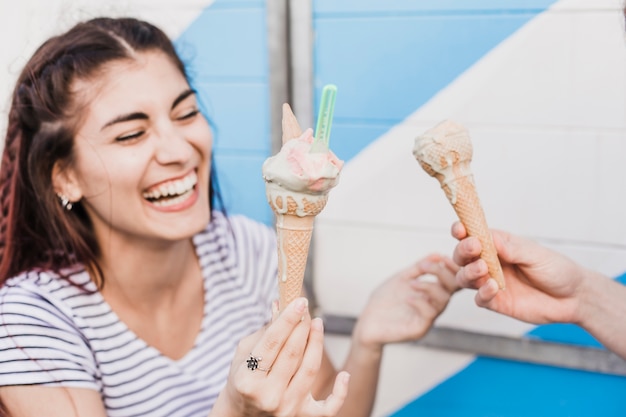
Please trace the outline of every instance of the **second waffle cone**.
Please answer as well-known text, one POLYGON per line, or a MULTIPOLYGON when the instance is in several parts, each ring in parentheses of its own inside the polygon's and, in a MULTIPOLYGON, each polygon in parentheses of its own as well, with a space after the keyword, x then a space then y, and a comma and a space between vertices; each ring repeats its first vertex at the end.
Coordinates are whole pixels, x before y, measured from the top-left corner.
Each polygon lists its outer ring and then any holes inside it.
MULTIPOLYGON (((453 203, 447 191, 446 193, 460 221, 466 228, 468 235, 477 237, 481 243, 482 248, 481 257, 488 266, 489 275, 495 279, 502 290, 505 286, 502 269, 498 258, 496 249, 480 202, 478 196, 472 176, 467 176, 456 179, 457 190, 456 201, 453 203)), ((442 184, 444 191, 446 187, 442 184)))
POLYGON ((426 172, 437 179, 460 220, 465 227, 469 236, 477 237, 481 243, 482 247, 481 257, 488 266, 489 275, 496 280, 501 289, 505 288, 503 272, 497 253, 475 185, 473 175, 470 168, 470 162, 472 158, 472 146, 466 129, 460 125, 450 121, 444 121, 427 132, 422 136, 431 140, 424 147, 427 151, 414 152, 417 160, 426 172))

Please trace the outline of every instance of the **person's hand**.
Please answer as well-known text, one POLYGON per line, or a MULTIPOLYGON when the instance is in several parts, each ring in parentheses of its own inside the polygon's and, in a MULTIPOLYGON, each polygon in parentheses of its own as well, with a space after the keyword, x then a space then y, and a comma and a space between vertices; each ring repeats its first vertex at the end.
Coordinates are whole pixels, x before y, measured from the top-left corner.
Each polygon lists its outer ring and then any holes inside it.
POLYGON ((225 388, 220 395, 212 414, 218 416, 264 417, 271 416, 310 417, 323 417, 336 415, 343 403, 347 394, 349 375, 343 371, 337 375, 332 392, 326 400, 318 401, 313 398, 311 389, 320 368, 323 351, 323 325, 320 319, 310 319, 306 298, 299 298, 294 301, 266 327, 241 341, 231 367, 230 374, 225 388))
POLYGON ((432 326, 433 322, 446 307, 452 294, 458 289, 455 279, 455 274, 459 268, 450 258, 437 254, 431 254, 402 271, 387 280, 373 292, 355 327, 353 340, 372 350, 381 350, 385 344, 418 339, 424 336, 432 326), (428 274, 434 276, 436 280, 419 279, 428 274))
POLYGON ((577 316, 581 286, 585 272, 581 267, 566 257, 529 240, 501 231, 493 230, 492 234, 502 267, 505 279, 505 289, 500 291, 495 280, 488 276, 487 264, 479 257, 482 247, 477 238, 467 236, 466 228, 459 222, 455 222, 452 227, 452 235, 460 241, 455 248, 453 258, 456 263, 462 267, 457 274, 457 282, 461 287, 478 289, 475 299, 477 305, 528 322, 538 324, 554 322, 578 322, 577 316))

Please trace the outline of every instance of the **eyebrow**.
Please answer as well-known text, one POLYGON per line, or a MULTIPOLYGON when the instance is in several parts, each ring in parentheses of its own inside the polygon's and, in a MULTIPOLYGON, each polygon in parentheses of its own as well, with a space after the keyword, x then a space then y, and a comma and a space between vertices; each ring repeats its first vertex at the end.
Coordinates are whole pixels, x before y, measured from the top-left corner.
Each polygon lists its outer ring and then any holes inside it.
POLYGON ((196 94, 196 91, 192 89, 188 89, 188 90, 183 91, 174 101, 172 105, 171 110, 175 109, 174 108, 188 97, 196 94))
MULTIPOLYGON (((120 115, 111 120, 102 126, 101 131, 108 127, 115 124, 135 120, 147 120, 149 119, 148 115, 142 112, 135 112, 131 113, 120 115)), ((189 96, 196 94, 196 91, 192 89, 189 89, 182 92, 173 102, 171 108, 172 110, 189 96)))

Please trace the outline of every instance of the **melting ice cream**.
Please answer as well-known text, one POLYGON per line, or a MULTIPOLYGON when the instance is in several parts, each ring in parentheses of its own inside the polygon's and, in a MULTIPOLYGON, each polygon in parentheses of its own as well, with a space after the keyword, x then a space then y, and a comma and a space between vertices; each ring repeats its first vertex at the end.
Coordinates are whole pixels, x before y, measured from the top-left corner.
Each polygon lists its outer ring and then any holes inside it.
POLYGON ((288 207, 285 203, 289 197, 297 204, 297 216, 315 215, 307 212, 307 204, 318 205, 322 200, 326 200, 328 192, 338 183, 340 171, 344 162, 340 160, 329 150, 325 152, 310 152, 313 141, 313 134, 312 129, 308 129, 298 137, 286 141, 279 153, 267 159, 263 165, 263 176, 266 182, 266 189, 267 197, 274 210, 279 213, 286 213, 288 207))
POLYGON ((470 166, 473 150, 468 130, 459 124, 446 120, 416 138, 413 153, 418 162, 427 173, 438 180, 448 199, 470 236, 476 236, 481 242, 483 249, 481 256, 487 264, 490 275, 497 281, 500 288, 504 289, 505 285, 502 270, 477 192, 470 166))

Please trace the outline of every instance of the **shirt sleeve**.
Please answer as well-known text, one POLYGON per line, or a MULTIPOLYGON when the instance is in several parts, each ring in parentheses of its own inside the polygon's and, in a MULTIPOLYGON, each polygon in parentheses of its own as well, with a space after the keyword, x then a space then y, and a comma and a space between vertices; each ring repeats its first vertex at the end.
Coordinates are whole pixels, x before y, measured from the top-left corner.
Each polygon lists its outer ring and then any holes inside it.
POLYGON ((0 291, 0 386, 15 385, 36 385, 77 387, 98 390, 97 368, 87 340, 74 322, 70 313, 56 300, 38 292, 36 288, 26 288, 19 286, 5 286, 0 291))

